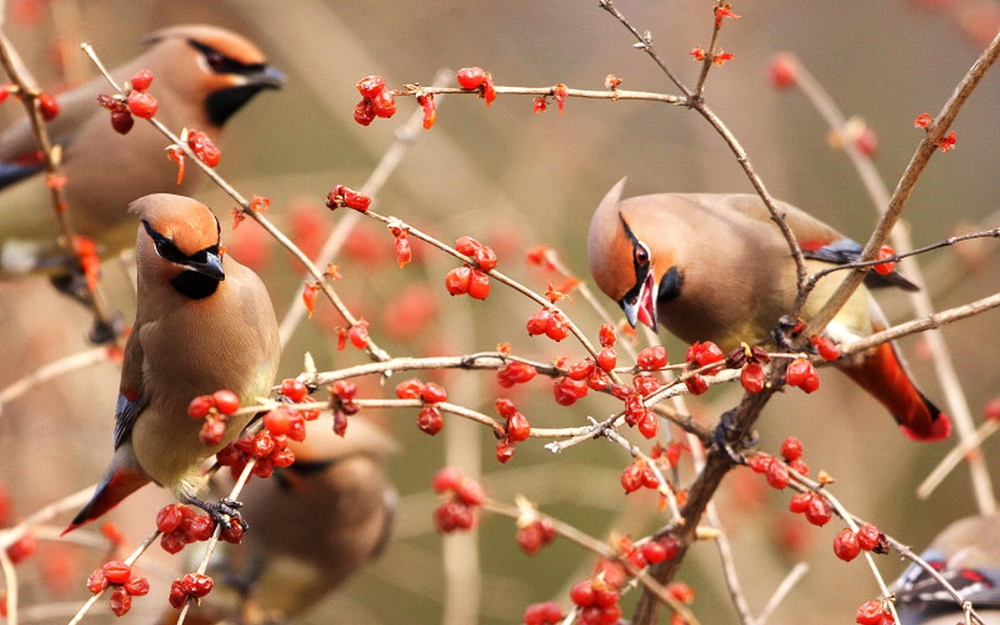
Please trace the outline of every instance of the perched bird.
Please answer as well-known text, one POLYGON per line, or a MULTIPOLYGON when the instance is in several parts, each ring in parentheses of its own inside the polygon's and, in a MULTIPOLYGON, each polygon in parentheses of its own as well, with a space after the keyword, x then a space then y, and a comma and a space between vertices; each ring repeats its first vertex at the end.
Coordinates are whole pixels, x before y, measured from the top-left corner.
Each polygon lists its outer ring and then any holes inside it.
POLYGON ((251 600, 254 608, 272 616, 289 617, 304 612, 342 583, 361 566, 378 555, 386 543, 393 521, 397 496, 383 469, 383 459, 397 448, 394 440, 381 428, 362 417, 352 417, 344 437, 336 436, 329 426, 312 427, 303 443, 288 442, 297 459, 290 467, 276 470, 271 478, 251 481, 244 490, 242 514, 254 525, 239 548, 229 550, 220 578, 239 586, 242 595, 251 600))
MULTIPOLYGON (((759 196, 738 194, 660 194, 621 199, 624 179, 605 196, 593 215, 587 240, 591 273, 602 291, 622 306, 629 324, 645 323, 655 330, 660 322, 673 334, 686 342, 713 341, 727 352, 744 341, 749 344, 767 344, 783 316, 791 312, 796 295, 796 267, 786 242, 759 196)), ((937 441, 950 435, 951 422, 916 388, 893 344, 883 344, 862 354, 838 360, 836 366, 888 408, 906 435, 916 440, 937 441)), ((778 208, 802 249, 810 272, 858 258, 862 247, 832 228, 791 205, 779 201, 778 208)), ((886 320, 865 287, 859 288, 824 331, 835 342, 849 342, 886 328, 886 320)), ((806 321, 815 314, 840 283, 843 277, 835 275, 820 279, 800 314, 806 321)), ((917 288, 896 273, 885 276, 870 271, 864 284, 869 287, 893 285, 913 290, 917 288)))
MULTIPOLYGON (((963 601, 969 601, 986 625, 1000 625, 1000 514, 985 516, 972 516, 955 521, 937 536, 921 557, 957 590, 963 601)), ((897 608, 902 625, 952 625, 963 621, 962 604, 949 594, 940 583, 922 568, 914 564, 909 566, 896 583, 897 608)))
MULTIPOLYGON (((112 91, 104 78, 97 78, 56 98, 62 112, 47 126, 54 143, 62 146, 62 168, 67 180, 65 189, 73 231, 96 242, 107 257, 132 246, 134 225, 124 208, 135 198, 157 192, 190 193, 200 176, 190 174, 177 185, 177 165, 165 156, 166 138, 148 123, 138 123, 124 136, 112 129, 109 112, 97 104, 97 95, 112 91)), ((153 81, 148 90, 160 103, 155 117, 178 133, 182 127, 204 131, 215 142, 225 122, 262 89, 278 88, 285 78, 268 64, 262 52, 250 41, 226 29, 204 25, 182 25, 162 29, 148 38, 149 48, 137 58, 111 73, 120 85, 145 68, 153 73, 153 81)), ((0 135, 0 280, 32 273, 48 274, 62 291, 79 291, 77 261, 58 246, 59 232, 29 121, 25 117, 0 135)))
POLYGON ((125 347, 114 434, 114 456, 91 501, 78 513, 66 532, 103 514, 150 480, 173 491, 178 499, 205 507, 196 494, 205 481, 200 464, 234 439, 253 415, 230 416, 221 443, 207 447, 198 436, 203 423, 188 416, 187 407, 193 398, 226 388, 236 394, 242 404, 254 403, 256 397, 268 395, 278 367, 280 353, 277 324, 269 295, 257 275, 221 251, 219 222, 208 207, 190 198, 169 194, 153 194, 134 201, 128 210, 140 219, 136 244, 137 274, 137 311, 134 325, 125 347))

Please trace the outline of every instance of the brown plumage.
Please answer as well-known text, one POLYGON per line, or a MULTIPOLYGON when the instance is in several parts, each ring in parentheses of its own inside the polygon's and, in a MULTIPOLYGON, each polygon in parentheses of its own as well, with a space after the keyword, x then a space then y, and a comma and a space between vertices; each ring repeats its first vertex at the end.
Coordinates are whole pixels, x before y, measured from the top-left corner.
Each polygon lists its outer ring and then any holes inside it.
MULTIPOLYGON (((621 305, 630 323, 644 322, 655 330, 660 323, 684 342, 712 341, 728 352, 744 341, 750 344, 768 344, 781 318, 791 312, 796 294, 796 270, 787 244, 759 196, 742 194, 661 194, 621 199, 624 179, 607 194, 594 213, 588 238, 588 251, 593 278, 602 291, 621 305)), ((894 348, 888 343, 859 356, 838 361, 836 365, 887 407, 908 436, 921 440, 939 440, 948 436, 951 423, 914 385, 894 348)), ((862 247, 830 227, 788 203, 776 203, 805 254, 809 272, 858 258, 862 247)), ((858 289, 825 330, 837 342, 856 340, 885 327, 884 317, 865 287, 858 289)), ((836 274, 820 279, 800 314, 808 321, 823 305, 843 278, 836 274)), ((871 271, 865 285, 872 287, 892 285, 910 289, 915 287, 896 273, 884 277, 871 271)))
POLYGON ((243 492, 243 515, 254 526, 240 547, 229 551, 223 578, 237 581, 256 608, 280 619, 307 611, 324 596, 340 585, 361 566, 379 554, 388 538, 396 507, 396 494, 383 469, 384 457, 396 450, 395 442, 380 428, 361 417, 352 417, 344 437, 336 436, 327 423, 310 427, 305 443, 289 443, 296 456, 295 464, 286 469, 278 469, 270 479, 252 481, 243 492))
POLYGON ((182 501, 191 501, 205 481, 200 466, 203 461, 235 438, 253 415, 229 418, 223 442, 209 448, 198 438, 202 422, 186 415, 191 399, 223 389, 233 391, 245 405, 270 392, 280 357, 277 324, 270 299, 262 282, 253 272, 220 251, 219 222, 207 207, 191 198, 168 194, 153 194, 133 201, 129 209, 140 221, 136 244, 138 283, 136 320, 125 348, 115 428, 115 453, 104 479, 90 503, 77 515, 69 529, 99 516, 150 480, 169 489, 182 501))
MULTIPOLYGON (((120 135, 112 129, 108 112, 96 103, 96 95, 111 91, 104 79, 99 77, 57 98, 63 111, 47 127, 54 142, 63 146, 63 170, 67 177, 66 192, 74 231, 99 243, 106 257, 133 245, 134 222, 124 208, 134 199, 155 192, 190 193, 202 176, 190 171, 181 185, 176 184, 177 166, 165 156, 166 139, 154 127, 140 119, 127 135, 120 135)), ((149 91, 160 102, 156 117, 176 132, 184 127, 202 130, 217 142, 223 123, 260 90, 279 87, 284 77, 268 65, 262 52, 248 40, 226 29, 204 25, 185 25, 162 29, 148 38, 149 48, 139 57, 112 72, 119 85, 144 68, 155 75, 149 91)), ((58 227, 51 208, 51 199, 38 163, 31 160, 37 149, 27 118, 23 119, 0 134, 0 280, 33 272, 63 277, 75 268, 75 260, 67 257, 57 245, 58 227)))

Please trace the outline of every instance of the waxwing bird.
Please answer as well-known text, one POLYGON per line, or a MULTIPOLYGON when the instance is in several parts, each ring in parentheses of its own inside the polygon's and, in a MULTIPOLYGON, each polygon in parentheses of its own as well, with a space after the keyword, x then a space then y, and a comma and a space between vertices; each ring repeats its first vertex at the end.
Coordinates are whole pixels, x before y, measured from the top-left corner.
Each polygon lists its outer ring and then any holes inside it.
MULTIPOLYGON (((1000 625, 1000 515, 972 516, 955 521, 937 536, 921 556, 957 590, 963 601, 969 601, 986 625, 1000 625)), ((916 564, 909 566, 896 583, 897 607, 902 625, 951 625, 964 621, 960 602, 948 593, 940 583, 916 564)))
POLYGON ((397 497, 383 469, 383 459, 396 449, 395 441, 381 428, 362 417, 352 417, 344 437, 337 436, 328 425, 316 421, 318 427, 310 427, 304 443, 288 442, 297 459, 289 468, 276 470, 272 478, 250 481, 242 496, 244 517, 254 525, 239 548, 229 550, 223 569, 226 575, 214 575, 239 586, 240 593, 257 609, 279 621, 306 611, 343 582, 361 566, 378 555, 386 543, 392 525, 397 497))
MULTIPOLYGON (((62 162, 69 213, 75 233, 95 241, 107 258, 132 245, 135 224, 124 209, 133 199, 156 192, 190 193, 201 176, 190 173, 177 185, 177 165, 165 157, 166 138, 148 123, 136 123, 127 135, 119 135, 111 126, 109 112, 97 104, 96 95, 111 91, 104 78, 98 78, 56 98, 62 112, 47 126, 54 143, 62 146, 62 162)), ((224 123, 259 91, 279 87, 285 78, 268 64, 262 52, 250 41, 226 29, 204 25, 180 25, 161 30, 148 37, 149 48, 137 58, 111 73, 120 85, 145 68, 154 74, 149 91, 160 103, 155 117, 177 133, 184 127, 204 131, 215 142, 224 123)), ((58 246, 59 232, 30 124, 25 117, 0 135, 0 280, 32 273, 48 274, 61 289, 70 292, 81 285, 69 278, 79 274, 76 261, 58 246)))
MULTIPOLYGON (((593 215, 588 237, 588 252, 591 272, 599 288, 621 306, 630 325, 642 322, 656 330, 659 323, 684 342, 714 341, 726 352, 741 344, 768 344, 781 318, 792 310, 796 295, 796 269, 788 246, 759 196, 740 194, 660 194, 621 199, 624 179, 605 196, 593 215)), ((888 408, 905 434, 916 440, 937 441, 950 435, 950 421, 913 384, 894 345, 884 344, 865 353, 838 360, 836 366, 888 408)), ((858 258, 862 247, 794 206, 778 201, 777 206, 803 250, 810 272, 858 258)), ((885 328, 887 323, 865 286, 857 290, 824 332, 836 342, 851 342, 885 328)), ((820 278, 800 314, 805 321, 814 316, 843 279, 837 275, 820 278)), ((866 287, 894 285, 913 290, 917 288, 896 273, 885 276, 869 271, 866 287)))
POLYGON ((114 434, 114 456, 91 501, 75 517, 67 531, 100 516, 150 480, 169 489, 182 501, 203 505, 195 496, 206 480, 200 469, 202 462, 234 439, 253 416, 229 417, 221 443, 207 447, 198 436, 203 423, 188 416, 187 407, 193 398, 226 389, 236 394, 242 405, 255 403, 255 398, 268 395, 278 367, 280 352, 277 324, 268 293, 258 276, 220 250, 220 224, 208 207, 190 198, 169 194, 153 194, 133 201, 128 210, 140 219, 136 244, 137 276, 137 311, 134 325, 125 347, 114 434))

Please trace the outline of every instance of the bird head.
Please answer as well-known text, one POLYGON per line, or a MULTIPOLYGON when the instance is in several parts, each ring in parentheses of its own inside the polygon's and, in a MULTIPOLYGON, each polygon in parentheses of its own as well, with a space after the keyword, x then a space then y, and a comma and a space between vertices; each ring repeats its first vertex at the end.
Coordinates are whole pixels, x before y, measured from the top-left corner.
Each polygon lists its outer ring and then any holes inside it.
POLYGON ((131 203, 130 210, 142 220, 138 231, 136 253, 141 278, 154 278, 168 282, 180 293, 192 299, 201 299, 214 293, 225 277, 220 238, 220 225, 211 210, 202 203, 187 197, 172 194, 160 193, 145 196, 131 203))
MULTIPOLYGON (((642 229, 644 222, 636 216, 636 210, 625 210, 621 197, 625 181, 624 177, 606 194, 593 215, 588 236, 588 250, 591 272, 599 288, 621 306, 630 325, 634 326, 640 322, 657 331, 657 302, 673 295, 661 292, 668 285, 679 287, 679 275, 669 258, 658 258, 657 250, 652 248, 642 229), (666 275, 671 275, 674 279, 663 282, 666 275)), ((633 204, 629 208, 641 208, 641 204, 633 204)))
POLYGON ((262 51, 246 38, 226 29, 205 25, 178 25, 157 31, 146 40, 153 45, 154 60, 160 56, 162 68, 153 74, 162 76, 176 89, 191 97, 204 99, 204 112, 208 120, 216 126, 220 126, 262 89, 278 89, 285 81, 284 75, 268 64, 262 51))

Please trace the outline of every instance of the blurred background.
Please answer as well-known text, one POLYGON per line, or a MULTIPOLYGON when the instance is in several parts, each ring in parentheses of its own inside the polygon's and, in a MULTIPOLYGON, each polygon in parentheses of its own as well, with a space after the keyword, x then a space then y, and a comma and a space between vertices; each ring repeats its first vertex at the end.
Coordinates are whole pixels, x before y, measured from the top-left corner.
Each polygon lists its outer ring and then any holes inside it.
MULTIPOLYGON (((440 69, 479 65, 491 72, 497 85, 601 89, 608 73, 623 79, 622 89, 676 92, 618 23, 593 2, 550 0, 395 2, 252 1, 6 0, 6 32, 46 89, 69 87, 97 74, 77 45, 88 40, 110 67, 137 55, 145 33, 173 23, 204 22, 232 28, 256 42, 289 80, 281 91, 264 93, 228 124, 219 172, 244 194, 270 197, 270 217, 307 251, 314 252, 346 211, 330 214, 322 204, 333 184, 360 188, 417 104, 399 97, 397 116, 362 128, 352 118, 358 78, 381 73, 391 87, 431 83, 440 69)), ((468 96, 439 98, 437 125, 419 135, 376 200, 375 210, 395 215, 447 242, 467 233, 496 248, 501 270, 541 291, 554 276, 525 265, 525 249, 542 244, 553 247, 577 276, 589 281, 584 244, 591 211, 615 181, 628 175, 627 193, 753 191, 731 153, 700 117, 684 108, 644 102, 568 100, 564 113, 533 114, 530 97, 500 96, 488 110, 481 100, 468 96)), ((849 116, 862 117, 878 137, 874 162, 891 190, 922 135, 911 123, 922 112, 936 113, 997 29, 1000 7, 988 0, 942 0, 830 3, 774 0, 733 5, 741 19, 726 22, 719 43, 737 57, 710 74, 705 98, 738 137, 771 192, 864 241, 877 214, 843 151, 830 146, 827 127, 798 90, 777 91, 767 82, 767 62, 778 51, 793 51, 849 116)), ((370 415, 400 442, 387 467, 400 496, 394 536, 380 559, 299 619, 305 623, 440 622, 450 601, 449 622, 515 623, 529 603, 555 598, 566 606, 569 585, 588 576, 594 558, 562 539, 530 558, 517 549, 512 520, 487 517, 474 535, 441 538, 432 527, 430 480, 437 468, 453 463, 481 476, 491 495, 510 502, 516 492, 600 539, 615 532, 642 537, 665 522, 654 498, 638 492, 625 498, 617 477, 630 458, 618 447, 595 441, 554 457, 536 440, 521 443, 510 465, 495 463, 492 435, 452 417, 433 439, 414 428, 414 410, 370 415), (446 576, 446 565, 462 572, 460 586, 446 576)), ((788 434, 803 440, 809 465, 836 477, 835 493, 848 508, 918 549, 949 521, 976 511, 966 467, 958 468, 927 501, 917 500, 914 488, 950 447, 905 441, 880 407, 833 371, 825 370, 820 391, 808 396, 794 390, 772 401, 759 425, 761 450, 775 452, 788 434)), ((448 297, 441 282, 454 261, 414 241, 415 262, 400 271, 394 261, 391 236, 376 221, 360 220, 337 260, 343 277, 337 290, 392 355, 461 354, 511 343, 516 353, 540 359, 584 357, 579 346, 527 337, 522 324, 538 307, 496 285, 487 302, 448 297)), ((770 491, 760 477, 741 469, 731 473, 717 499, 751 608, 758 612, 796 561, 809 562, 810 572, 774 615, 772 622, 851 623, 856 607, 879 592, 861 561, 843 563, 829 549, 840 522, 819 529, 786 511, 788 494, 770 491)), ((12 521, 98 480, 109 457, 118 366, 105 361, 47 383, 4 406, 0 422, 0 486, 10 494, 12 521)), ((916 244, 929 244, 964 229, 997 227, 1000 81, 991 73, 959 114, 955 151, 936 155, 918 185, 905 214, 916 244)), ((39 280, 0 285, 0 389, 59 357, 85 350, 89 317, 39 280)), ((711 42, 712 1, 619 0, 617 4, 685 82, 693 84, 700 68, 687 53, 711 42)), ((23 565, 21 606, 49 606, 63 622, 87 596, 82 580, 104 557, 94 549, 44 543, 39 558, 23 565)), ((251 222, 232 232, 226 222, 233 201, 207 184, 198 197, 217 210, 230 251, 265 277, 280 319, 299 296, 305 275, 251 222)), ((992 294, 1000 283, 992 242, 936 251, 920 259, 938 310, 992 294)), ((975 418, 997 391, 995 311, 943 329, 975 418)), ((321 371, 365 362, 358 350, 337 351, 336 314, 324 303, 285 345, 280 377, 296 376, 308 351, 321 371)), ((613 399, 594 395, 567 409, 553 403, 547 380, 505 391, 537 427, 576 426, 618 410, 613 399)), ((692 609, 704 623, 736 622, 712 543, 694 547, 679 576, 697 591, 692 609)), ((498 390, 490 373, 452 372, 430 376, 451 390, 451 399, 489 413, 498 390)), ((166 494, 148 487, 109 514, 136 544, 147 534, 166 494)), ((156 553, 144 570, 164 577, 128 618, 147 619, 164 608, 167 585, 182 561, 156 553)), ((943 403, 922 339, 912 337, 901 344, 926 394, 943 403)), ((709 422, 738 401, 740 390, 730 385, 690 401, 693 413, 709 422)), ((105 264, 109 298, 128 316, 134 308, 126 262, 105 264)), ((564 308, 595 339, 600 320, 582 298, 570 297, 564 308)), ((894 321, 913 317, 905 297, 889 293, 882 301, 894 321)), ((383 396, 404 376, 362 382, 359 397, 383 396)), ((887 556, 878 560, 886 578, 895 578, 905 563, 887 556)), ((0 128, 22 115, 10 100, 0 108, 0 128)), ((684 345, 666 339, 672 362, 682 360, 684 345)), ((997 443, 989 442, 984 455, 996 462, 997 443)), ((623 599, 627 616, 635 597, 623 599)))

